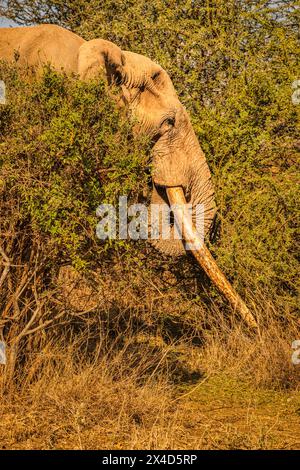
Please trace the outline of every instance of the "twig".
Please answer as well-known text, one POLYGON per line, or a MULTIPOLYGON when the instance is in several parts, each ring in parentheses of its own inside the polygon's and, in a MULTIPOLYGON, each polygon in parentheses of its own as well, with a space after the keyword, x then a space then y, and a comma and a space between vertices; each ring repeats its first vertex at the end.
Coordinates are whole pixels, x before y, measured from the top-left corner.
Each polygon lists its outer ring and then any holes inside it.
POLYGON ((28 333, 30 327, 33 323, 36 318, 41 311, 42 306, 43 308, 43 303, 38 305, 30 319, 24 328, 17 337, 15 341, 17 342, 18 341, 24 336, 28 333))
POLYGON ((26 327, 26 332, 24 333, 25 328, 21 334, 23 336, 31 334, 40 330, 46 327, 51 324, 56 320, 57 320, 62 317, 65 313, 66 312, 61 312, 61 313, 57 315, 52 319, 45 321, 43 324, 39 325, 36 327, 29 330, 26 327))
POLYGON ((5 261, 4 266, 5 266, 0 278, 0 289, 4 281, 7 276, 11 266, 10 261, 8 257, 2 247, 0 245, 0 252, 2 256, 5 261))

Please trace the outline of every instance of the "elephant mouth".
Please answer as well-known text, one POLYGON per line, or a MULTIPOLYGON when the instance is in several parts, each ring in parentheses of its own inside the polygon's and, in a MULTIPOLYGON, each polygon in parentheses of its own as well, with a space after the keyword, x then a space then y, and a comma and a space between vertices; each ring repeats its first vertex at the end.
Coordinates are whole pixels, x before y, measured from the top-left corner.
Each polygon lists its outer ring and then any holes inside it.
POLYGON ((152 181, 152 183, 158 193, 164 201, 169 207, 172 205, 168 196, 168 190, 172 190, 174 188, 180 188, 183 194, 183 196, 185 200, 185 204, 190 204, 191 202, 191 192, 187 185, 177 184, 179 185, 171 184, 160 184, 154 181, 152 181))
MULTIPOLYGON (((178 186, 157 184, 156 182, 152 181, 153 186, 154 186, 156 191, 168 210, 169 212, 169 216, 166 221, 167 225, 168 223, 172 231, 176 225, 176 219, 174 211, 172 207, 173 203, 169 196, 169 191, 176 190, 176 189, 180 190, 182 194, 182 198, 184 199, 184 206, 190 205, 191 196, 189 192, 186 187, 179 185, 178 186)), ((180 238, 183 240, 182 233, 180 238)), ((194 207, 191 212, 194 213, 194 207)), ((174 203, 178 205, 178 201, 174 203)), ((180 204, 182 205, 182 201, 180 204)), ((184 254, 184 248, 183 251, 184 254)), ((172 239, 174 242, 173 238, 172 239)))

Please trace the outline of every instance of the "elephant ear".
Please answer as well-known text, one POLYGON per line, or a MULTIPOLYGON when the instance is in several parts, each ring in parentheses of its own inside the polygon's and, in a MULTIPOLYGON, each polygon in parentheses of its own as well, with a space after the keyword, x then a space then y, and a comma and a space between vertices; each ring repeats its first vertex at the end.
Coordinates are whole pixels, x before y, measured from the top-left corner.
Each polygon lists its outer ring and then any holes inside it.
POLYGON ((85 80, 92 79, 102 73, 106 78, 109 85, 113 83, 121 83, 123 74, 123 68, 125 64, 125 58, 120 48, 112 42, 100 39, 95 39, 84 43, 79 49, 78 56, 78 71, 80 79, 85 80))

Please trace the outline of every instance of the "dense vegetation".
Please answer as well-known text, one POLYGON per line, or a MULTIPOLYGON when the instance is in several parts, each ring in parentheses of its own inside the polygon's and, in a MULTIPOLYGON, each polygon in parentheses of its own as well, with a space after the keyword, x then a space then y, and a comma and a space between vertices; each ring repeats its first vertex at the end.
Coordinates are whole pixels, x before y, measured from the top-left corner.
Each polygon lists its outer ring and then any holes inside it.
POLYGON ((1 120, 2 142, 1 146, 2 188, 10 197, 8 204, 11 214, 6 214, 5 220, 7 224, 15 223, 23 227, 29 224, 33 240, 41 236, 44 242, 51 244, 52 257, 56 251, 64 260, 68 260, 78 268, 83 267, 92 259, 91 250, 101 251, 101 245, 96 243, 96 209, 101 202, 117 204, 119 194, 127 194, 133 201, 137 198, 146 181, 147 147, 145 139, 132 139, 130 124, 119 115, 113 100, 106 96, 104 83, 98 82, 84 84, 75 79, 64 77, 45 68, 42 80, 36 80, 20 76, 16 69, 3 66, 1 70, 1 76, 5 81, 8 91, 8 105, 1 108, 1 120))
MULTIPOLYGON (((5 14, 20 22, 56 22, 72 29, 87 39, 100 37, 114 41, 123 48, 142 53, 159 62, 170 74, 181 99, 190 111, 196 132, 209 161, 217 191, 217 201, 222 222, 222 232, 218 246, 214 247, 221 265, 241 286, 246 284, 251 291, 262 290, 284 310, 296 308, 297 270, 296 220, 299 216, 299 197, 297 181, 297 159, 299 152, 299 139, 297 126, 300 106, 292 103, 292 83, 299 78, 299 10, 294 2, 246 2, 233 0, 219 3, 217 8, 211 1, 183 2, 106 1, 72 2, 34 0, 22 2, 9 1, 5 14)), ((43 133, 29 145, 43 145, 43 159, 51 161, 45 165, 55 165, 57 157, 63 165, 75 165, 81 160, 83 179, 79 179, 70 191, 70 181, 67 182, 69 194, 84 192, 89 199, 87 206, 90 212, 84 214, 84 225, 92 226, 90 217, 96 204, 103 199, 103 185, 99 193, 99 180, 95 174, 102 158, 103 167, 117 164, 129 171, 123 191, 134 190, 136 195, 145 181, 143 174, 145 163, 139 164, 136 155, 128 154, 129 147, 113 138, 117 129, 123 133, 112 112, 98 111, 88 104, 96 101, 100 107, 98 96, 102 95, 100 85, 86 92, 83 85, 77 85, 76 96, 68 100, 57 77, 52 83, 46 80, 41 95, 38 99, 42 107, 34 112, 49 114, 48 121, 42 121, 43 133), (91 121, 95 122, 87 139, 91 121), (103 152, 108 140, 110 147, 103 152), (95 152, 93 145, 99 145, 95 152)), ((60 205, 59 197, 64 200, 57 219, 51 207, 48 211, 48 219, 43 222, 57 234, 62 230, 57 226, 64 217, 67 201, 61 194, 53 205, 60 205)), ((124 183, 124 173, 114 171, 108 189, 118 194, 119 185, 124 183)), ((71 205, 80 218, 77 205, 82 203, 82 198, 70 196, 71 205)), ((52 181, 54 191, 61 181, 52 181)), ((69 236, 77 230, 70 227, 69 236)), ((79 242, 76 236, 71 245, 79 242)))
MULTIPOLYGON (((35 78, 1 63, 0 78, 6 82, 8 103, 0 106, 0 218, 2 270, 0 276, 1 331, 12 352, 3 384, 6 393, 14 383, 31 385, 37 394, 46 388, 54 370, 53 391, 59 381, 67 381, 71 393, 73 376, 78 372, 79 382, 96 365, 99 381, 99 401, 107 387, 116 402, 105 402, 113 411, 121 395, 118 385, 129 395, 135 394, 138 413, 143 414, 144 393, 153 407, 153 419, 160 411, 151 394, 152 380, 168 404, 169 390, 159 389, 162 372, 170 383, 180 383, 200 373, 216 374, 221 370, 258 386, 291 387, 296 386, 298 374, 290 361, 290 343, 297 336, 299 293, 297 221, 299 217, 299 106, 292 99, 294 81, 299 79, 299 12, 295 2, 219 1, 216 5, 210 1, 63 1, 26 0, 22 2, 8 1, 2 12, 20 23, 53 22, 64 25, 88 39, 100 37, 114 41, 123 48, 144 54, 161 64, 170 74, 181 100, 188 109, 213 174, 220 219, 220 233, 211 248, 220 265, 252 308, 261 325, 260 338, 252 342, 232 320, 228 306, 190 258, 174 260, 161 256, 145 242, 102 243, 95 237, 96 209, 101 202, 115 202, 119 194, 127 194, 132 201, 147 200, 149 191, 149 145, 145 140, 132 138, 130 125, 105 92, 105 84, 98 80, 88 84, 81 83, 74 77, 63 77, 46 68, 41 78, 35 78)), ((129 400, 126 407, 129 428, 133 413, 129 400)), ((147 407, 150 422, 144 426, 152 426, 151 411, 147 407)))

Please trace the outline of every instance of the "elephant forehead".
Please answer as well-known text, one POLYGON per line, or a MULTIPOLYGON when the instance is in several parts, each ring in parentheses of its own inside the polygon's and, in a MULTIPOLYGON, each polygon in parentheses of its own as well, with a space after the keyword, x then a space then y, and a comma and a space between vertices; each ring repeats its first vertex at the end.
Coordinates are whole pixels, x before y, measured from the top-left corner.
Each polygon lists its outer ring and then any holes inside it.
POLYGON ((147 57, 140 54, 134 53, 130 51, 122 51, 125 57, 126 63, 126 65, 131 66, 137 69, 144 70, 151 72, 159 71, 163 71, 162 67, 147 57))
POLYGON ((123 55, 125 59, 125 69, 131 70, 135 74, 140 77, 143 75, 149 79, 152 79, 157 88, 161 91, 164 91, 174 95, 176 92, 174 88, 171 80, 167 72, 158 64, 147 57, 139 54, 128 51, 122 51, 123 55))

